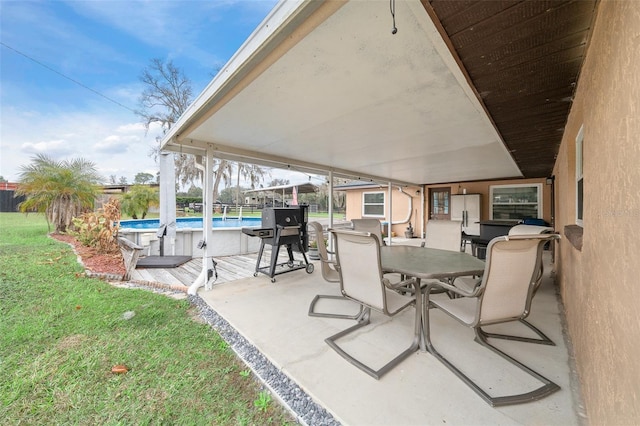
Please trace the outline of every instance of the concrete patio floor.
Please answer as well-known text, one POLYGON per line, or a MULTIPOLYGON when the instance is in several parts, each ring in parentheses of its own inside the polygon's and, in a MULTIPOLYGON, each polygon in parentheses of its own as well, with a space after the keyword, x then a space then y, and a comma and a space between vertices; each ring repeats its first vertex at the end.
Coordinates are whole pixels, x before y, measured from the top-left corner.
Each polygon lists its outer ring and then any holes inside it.
MULTIPOLYGON (((379 380, 373 379, 344 360, 324 342, 325 338, 355 323, 351 320, 328 319, 308 316, 308 305, 316 294, 338 294, 338 285, 323 281, 317 261, 315 273, 309 275, 302 270, 280 275, 273 284, 265 274, 214 285, 212 290, 200 289, 199 296, 269 360, 278 369, 292 380, 340 423, 347 425, 421 425, 432 424, 477 425, 572 425, 584 423, 570 356, 562 326, 561 307, 550 273, 550 253, 546 252, 545 280, 534 300, 529 320, 554 341, 557 346, 550 346, 493 339, 493 343, 517 359, 558 384, 561 390, 539 401, 493 409, 428 352, 417 352, 379 380)), ((473 332, 437 310, 432 310, 431 319, 432 340, 439 351, 496 395, 531 390, 531 380, 510 364, 473 341, 473 332)), ((381 366, 409 345, 412 337, 415 309, 409 308, 406 312, 391 319, 373 312, 371 324, 341 342, 348 351, 374 366, 381 366)), ((487 330, 527 334, 525 327, 516 323, 487 330)), ((319 309, 355 310, 357 305, 338 302, 341 306, 318 305, 319 309)))

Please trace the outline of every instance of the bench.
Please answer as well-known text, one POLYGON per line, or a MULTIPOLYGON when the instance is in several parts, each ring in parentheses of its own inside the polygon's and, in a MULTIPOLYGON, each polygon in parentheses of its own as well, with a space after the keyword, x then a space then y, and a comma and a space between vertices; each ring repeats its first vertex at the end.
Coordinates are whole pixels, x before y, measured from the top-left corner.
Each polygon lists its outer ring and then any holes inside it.
POLYGON ((144 250, 144 247, 138 245, 127 239, 122 237, 118 237, 118 245, 122 254, 126 271, 124 277, 123 275, 123 280, 127 280, 130 279, 131 272, 135 269, 141 252, 144 250))

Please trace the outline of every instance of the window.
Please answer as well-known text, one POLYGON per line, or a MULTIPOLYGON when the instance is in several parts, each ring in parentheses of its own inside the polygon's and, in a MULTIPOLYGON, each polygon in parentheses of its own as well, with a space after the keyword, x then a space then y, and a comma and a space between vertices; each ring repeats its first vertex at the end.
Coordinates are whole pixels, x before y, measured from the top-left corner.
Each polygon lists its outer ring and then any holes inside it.
POLYGON ((385 192, 364 192, 363 195, 363 216, 371 216, 384 217, 385 207, 385 192))
POLYGON ((519 220, 527 218, 542 218, 542 184, 515 184, 513 185, 494 185, 490 187, 490 218, 493 220, 519 220))
POLYGON ((583 132, 583 127, 582 125, 576 138, 576 224, 582 227, 583 225, 583 132))
POLYGON ((448 187, 446 188, 436 188, 430 189, 431 197, 431 219, 441 219, 446 220, 450 219, 449 205, 450 197, 450 188, 448 187))

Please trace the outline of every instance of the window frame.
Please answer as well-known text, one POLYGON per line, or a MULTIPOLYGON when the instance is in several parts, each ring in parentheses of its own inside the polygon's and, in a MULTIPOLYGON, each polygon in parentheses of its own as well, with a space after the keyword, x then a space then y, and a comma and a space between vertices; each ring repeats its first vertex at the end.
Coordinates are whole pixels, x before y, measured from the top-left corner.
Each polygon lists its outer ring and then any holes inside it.
POLYGON ((575 187, 576 191, 575 198, 575 206, 576 224, 581 227, 583 227, 584 204, 584 198, 583 161, 584 125, 581 126, 576 137, 575 170, 575 187))
MULTIPOLYGON (((512 184, 490 185, 489 192, 489 216, 490 220, 503 221, 514 221, 519 219, 494 219, 494 190, 504 188, 514 188, 533 187, 537 188, 537 214, 538 218, 543 218, 543 211, 544 213, 543 204, 543 192, 542 183, 528 183, 524 184, 512 184)), ((524 203, 513 203, 515 205, 522 204, 524 203)))
POLYGON ((386 207, 386 191, 367 191, 362 193, 362 217, 383 218, 385 217, 386 207), (382 194, 383 199, 382 203, 367 203, 365 199, 367 194, 382 194), (366 212, 367 206, 379 206, 382 205, 382 214, 371 214, 366 212))

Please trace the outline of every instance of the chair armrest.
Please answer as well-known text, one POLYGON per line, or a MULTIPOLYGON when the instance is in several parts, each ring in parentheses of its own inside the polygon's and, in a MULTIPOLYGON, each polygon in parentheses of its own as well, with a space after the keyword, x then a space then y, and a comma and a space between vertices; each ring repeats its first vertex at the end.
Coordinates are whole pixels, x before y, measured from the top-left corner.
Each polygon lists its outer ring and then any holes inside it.
POLYGON ((413 278, 406 279, 396 283, 391 283, 387 278, 383 278, 383 282, 385 286, 386 287, 390 289, 395 290, 408 287, 409 286, 415 286, 417 281, 413 278))
POLYGON ((481 278, 478 278, 463 276, 457 277, 450 283, 460 289, 470 292, 474 291, 478 286, 481 282, 481 278))
POLYGON ((449 292, 465 297, 473 297, 477 296, 480 292, 480 288, 476 288, 472 291, 468 291, 464 289, 459 288, 451 284, 443 282, 430 282, 426 287, 424 294, 429 294, 433 288, 439 289, 443 289, 449 292))
POLYGON ((334 268, 338 269, 337 268, 338 265, 336 261, 332 260, 325 260, 321 258, 320 260, 322 263, 326 263, 326 264, 334 266, 334 268))

